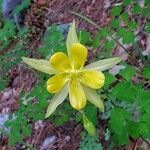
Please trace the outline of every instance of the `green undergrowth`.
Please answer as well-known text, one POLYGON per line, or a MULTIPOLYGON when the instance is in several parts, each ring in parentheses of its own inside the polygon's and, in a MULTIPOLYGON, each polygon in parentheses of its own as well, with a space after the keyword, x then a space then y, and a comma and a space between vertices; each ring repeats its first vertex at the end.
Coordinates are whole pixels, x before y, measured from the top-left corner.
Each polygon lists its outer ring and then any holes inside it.
MULTIPOLYGON (((100 113, 95 107, 90 104, 87 105, 84 111, 89 120, 97 127, 103 121, 108 123, 103 130, 107 133, 109 131, 108 141, 111 145, 118 146, 124 146, 128 144, 130 140, 141 138, 148 139, 150 138, 150 85, 150 53, 145 56, 141 53, 144 51, 137 42, 137 36, 135 31, 140 28, 140 22, 133 18, 140 16, 145 17, 147 21, 146 21, 142 30, 148 35, 150 32, 149 10, 150 6, 149 0, 145 0, 145 6, 141 7, 137 1, 125 0, 123 2, 113 6, 110 12, 112 20, 107 27, 99 27, 93 21, 91 25, 93 25, 98 28, 97 34, 93 36, 90 32, 83 30, 79 30, 78 35, 81 43, 95 49, 101 48, 101 50, 92 61, 104 58, 112 57, 115 48, 119 45, 129 56, 130 60, 127 62, 122 61, 120 64, 124 66, 114 75, 109 72, 104 72, 106 79, 103 89, 98 91, 105 103, 105 113, 100 113), (133 57, 131 51, 137 56, 139 61, 133 57), (131 47, 132 50, 130 50, 126 47, 131 47), (128 8, 132 11, 129 13, 128 8), (133 61, 136 66, 133 66, 133 61)), ((37 75, 38 81, 29 93, 21 93, 19 99, 19 107, 17 111, 10 115, 9 119, 5 124, 6 128, 8 128, 9 145, 12 146, 21 143, 26 146, 23 141, 32 134, 32 123, 39 120, 44 120, 46 109, 49 101, 52 97, 52 95, 46 91, 46 82, 49 77, 48 75, 44 75, 34 70, 30 70, 37 75)), ((29 31, 27 27, 22 27, 20 31, 15 22, 6 20, 2 17, 0 20, 0 82, 0 89, 1 91, 5 89, 10 81, 8 73, 10 69, 18 64, 22 63, 21 58, 23 56, 27 56, 31 54, 28 43, 28 35, 29 31), (16 41, 12 48, 11 46, 14 41, 16 41)), ((65 38, 62 32, 59 30, 57 25, 52 25, 47 30, 40 46, 36 51, 44 58, 49 59, 52 54, 61 50, 61 51, 65 52, 65 38)), ((53 115, 48 120, 53 122, 57 126, 62 125, 70 120, 75 120, 78 122, 82 122, 82 117, 81 113, 75 112, 70 106, 68 101, 66 100, 64 105, 61 105, 53 115)), ((82 139, 80 145, 80 150, 85 150, 87 149, 92 150, 103 149, 102 143, 93 137, 90 137, 87 133, 83 132, 82 135, 82 139)), ((84 16, 74 13, 76 15, 89 22, 89 20, 84 16)), ((17 8, 16 13, 28 5, 23 4, 20 8, 17 8)))

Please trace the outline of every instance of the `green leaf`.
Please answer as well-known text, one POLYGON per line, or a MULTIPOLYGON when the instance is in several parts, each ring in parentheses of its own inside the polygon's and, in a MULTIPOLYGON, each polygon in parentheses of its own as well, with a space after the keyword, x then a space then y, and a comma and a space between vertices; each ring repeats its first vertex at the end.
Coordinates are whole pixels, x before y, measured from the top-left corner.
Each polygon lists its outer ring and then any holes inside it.
POLYGON ((138 24, 134 21, 130 21, 129 23, 128 21, 128 26, 129 30, 136 30, 138 26, 138 24))
POLYGON ((122 27, 118 29, 117 32, 117 36, 123 37, 125 35, 123 34, 127 32, 125 28, 123 27, 122 27))
POLYGON ((83 116, 83 123, 84 127, 89 134, 89 135, 94 136, 96 136, 96 131, 95 127, 91 121, 84 115, 83 116))
MULTIPOLYGON (((141 134, 142 136, 141 132, 140 127, 141 129, 141 123, 137 123, 137 122, 130 121, 129 123, 128 121, 128 131, 131 137, 135 139, 136 138, 138 138, 141 134)), ((145 129, 144 128, 144 130, 145 130, 145 129)))
POLYGON ((79 43, 76 31, 75 25, 75 21, 73 20, 71 27, 70 26, 69 31, 67 37, 66 43, 68 55, 70 54, 70 51, 69 53, 71 45, 74 43, 79 43))
POLYGON ((143 71, 143 73, 144 77, 150 80, 150 65, 149 65, 145 67, 143 71))
POLYGON ((148 22, 145 27, 145 30, 150 33, 150 22, 148 22))
POLYGON ((126 34, 124 34, 123 39, 124 40, 122 40, 124 44, 129 44, 134 42, 135 41, 135 37, 134 33, 130 32, 126 32, 126 34))
POLYGON ((116 6, 114 6, 111 12, 112 16, 119 16, 122 10, 122 6, 120 5, 116 6))
POLYGON ((102 144, 101 143, 97 141, 97 137, 93 137, 86 133, 87 132, 82 132, 82 138, 80 144, 79 150, 103 150, 102 144))
POLYGON ((147 18, 150 19, 150 10, 149 12, 150 8, 150 5, 146 6, 142 9, 142 16, 147 18))
POLYGON ((124 69, 120 70, 119 74, 128 81, 131 81, 132 77, 134 76, 136 72, 135 68, 131 67, 132 66, 128 66, 124 69))
POLYGON ((120 23, 119 24, 119 20, 117 19, 113 19, 111 23, 111 27, 114 28, 118 28, 120 23))
POLYGON ((105 49, 108 50, 112 51, 113 47, 114 49, 115 44, 113 40, 109 40, 111 41, 107 41, 104 46, 105 49))
POLYGON ((111 58, 100 60, 96 62, 94 62, 84 67, 84 69, 88 69, 95 70, 104 71, 109 69, 113 67, 121 61, 121 58, 119 57, 113 57, 115 58, 111 58))
POLYGON ((149 0, 145 0, 145 3, 148 5, 150 5, 150 1, 149 0))
POLYGON ((149 112, 150 108, 150 90, 142 90, 138 93, 138 97, 137 101, 138 99, 138 105, 139 103, 141 113, 149 112))
POLYGON ((110 35, 109 30, 106 28, 102 28, 99 33, 99 34, 101 37, 105 37, 109 35, 110 35))
POLYGON ((92 41, 92 44, 93 48, 98 48, 100 44, 100 41, 102 37, 100 34, 100 32, 98 32, 95 37, 92 41))
POLYGON ((20 12, 29 6, 31 2, 31 0, 25 0, 27 1, 22 1, 21 4, 16 7, 13 12, 14 13, 18 14, 20 12))
POLYGON ((131 83, 127 82, 119 82, 112 90, 112 95, 116 98, 120 100, 128 101, 129 102, 133 102, 136 96, 136 95, 135 91, 131 83))
POLYGON ((103 113, 104 109, 104 105, 103 102, 99 96, 96 91, 89 87, 85 86, 83 86, 84 88, 85 94, 86 92, 86 96, 88 100, 88 101, 100 109, 100 111, 102 111, 103 113))
POLYGON ((134 15, 136 15, 140 14, 142 9, 141 8, 138 4, 137 4, 133 6, 133 10, 132 11, 134 15))
POLYGON ((127 12, 125 12, 121 14, 121 17, 124 22, 128 22, 129 18, 129 16, 127 12))
POLYGON ((85 31, 81 31, 80 34, 80 43, 84 45, 84 44, 89 43, 90 39, 91 39, 90 34, 90 33, 85 31))
POLYGON ((97 126, 98 121, 97 118, 98 111, 97 107, 94 106, 96 105, 89 104, 85 106, 87 107, 84 108, 84 113, 86 117, 87 115, 87 118, 95 125, 93 126, 97 126))
POLYGON ((107 72, 103 74, 105 75, 105 81, 104 88, 108 88, 108 86, 117 80, 116 77, 111 74, 107 72))
POLYGON ((131 114, 124 109, 120 108, 115 108, 111 111, 110 124, 110 128, 113 134, 114 134, 113 138, 115 141, 116 142, 120 145, 128 144, 129 140, 129 137, 127 125, 127 120, 129 120, 131 116, 129 115, 131 114))
POLYGON ((131 3, 131 0, 123 0, 123 4, 127 6, 128 5, 131 3))
POLYGON ((32 58, 22 57, 23 60, 26 64, 35 69, 48 74, 55 74, 58 72, 52 68, 49 61, 42 59, 36 59, 32 58))
POLYGON ((64 87, 60 92, 56 93, 54 97, 50 102, 49 106, 48 106, 45 118, 49 117, 56 109, 66 98, 68 94, 68 87, 67 86, 69 85, 64 86, 64 87))

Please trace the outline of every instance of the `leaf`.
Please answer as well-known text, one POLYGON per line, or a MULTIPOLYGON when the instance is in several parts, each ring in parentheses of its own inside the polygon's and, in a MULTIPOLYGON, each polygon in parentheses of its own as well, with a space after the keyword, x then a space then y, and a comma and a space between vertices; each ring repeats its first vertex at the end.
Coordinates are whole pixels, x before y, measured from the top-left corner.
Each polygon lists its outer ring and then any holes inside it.
POLYGON ((117 19, 113 19, 111 23, 111 27, 114 28, 118 28, 120 23, 119 24, 119 20, 117 19))
POLYGON ((107 28, 102 28, 99 33, 101 37, 105 37, 109 35, 110 33, 109 34, 109 29, 107 28))
POLYGON ((67 86, 69 85, 64 86, 64 87, 60 92, 56 93, 54 97, 50 102, 49 106, 48 106, 45 118, 49 117, 56 109, 66 98, 68 94, 68 87, 67 86))
POLYGON ((103 102, 99 96, 96 91, 89 87, 85 86, 83 86, 84 90, 86 94, 86 96, 89 102, 93 104, 101 110, 99 111, 102 111, 103 113, 104 109, 104 105, 103 102))
POLYGON ((132 11, 134 15, 137 15, 141 13, 141 7, 137 4, 136 3, 133 7, 133 10, 132 11))
POLYGON ((148 5, 150 5, 150 1, 149 0, 145 0, 145 3, 148 5))
POLYGON ((113 8, 111 12, 112 16, 119 16, 122 10, 122 6, 120 5, 113 7, 113 8))
POLYGON ((123 37, 125 35, 123 34, 127 32, 125 28, 123 27, 119 28, 118 28, 117 32, 117 36, 123 37))
POLYGON ((128 144, 129 140, 129 135, 127 125, 127 120, 129 120, 131 116, 129 115, 131 114, 124 109, 120 108, 115 108, 111 111, 110 124, 110 128, 113 134, 114 134, 113 139, 120 145, 128 144))
POLYGON ((104 46, 105 49, 110 51, 111 50, 112 52, 112 48, 113 49, 115 45, 113 40, 109 40, 111 41, 107 41, 104 46))
POLYGON ((71 45, 74 43, 79 43, 76 31, 75 25, 75 21, 73 20, 71 27, 70 26, 69 31, 67 37, 66 43, 68 55, 70 54, 70 51, 69 53, 71 45))
POLYGON ((150 33, 150 22, 148 22, 145 27, 145 30, 150 33))
MULTIPOLYGON (((142 124, 141 123, 133 122, 135 121, 131 121, 129 122, 128 123, 128 131, 131 137, 134 138, 134 139, 139 137, 141 133, 142 136, 141 131, 140 129, 142 124)), ((144 128, 144 130, 145 130, 145 129, 144 128)))
POLYGON ((124 22, 127 22, 129 19, 129 14, 126 12, 125 12, 121 14, 121 17, 124 22))
POLYGON ((123 4, 127 6, 131 3, 131 0, 123 0, 123 4))
POLYGON ((128 26, 129 30, 136 30, 138 26, 138 24, 134 21, 130 21, 129 23, 128 21, 128 26))
POLYGON ((98 121, 97 118, 98 111, 97 107, 94 106, 96 105, 88 104, 90 105, 86 105, 86 107, 84 109, 84 113, 87 117, 90 121, 91 120, 95 127, 96 126, 97 126, 98 121))
POLYGON ((125 69, 121 69, 119 73, 120 75, 128 81, 131 81, 132 77, 134 76, 136 72, 135 68, 134 68, 130 66, 126 67, 125 69))
POLYGON ((135 37, 134 33, 130 32, 126 32, 126 34, 124 34, 123 39, 124 40, 122 40, 124 44, 129 44, 134 42, 135 41, 135 37))
POLYGON ((96 131, 95 127, 91 121, 84 115, 83 116, 83 123, 84 127, 89 134, 89 135, 94 136, 96 135, 96 131))
POLYGON ((100 44, 101 36, 99 32, 98 32, 95 37, 92 41, 92 44, 93 48, 98 48, 100 44))
POLYGON ((28 65, 33 68, 39 71, 49 74, 55 74, 58 72, 52 68, 49 61, 42 59, 36 59, 32 58, 22 57, 23 61, 28 65))
POLYGON ((149 65, 145 67, 143 71, 143 73, 144 77, 150 80, 150 65, 149 65))
POLYGON ((82 132, 82 138, 80 144, 79 150, 103 150, 102 144, 99 142, 97 142, 97 137, 93 137, 86 133, 87 132, 82 132))
POLYGON ((128 101, 129 102, 133 102, 136 96, 136 95, 135 91, 131 83, 129 82, 119 82, 112 90, 112 95, 116 98, 120 100, 128 101))
POLYGON ((90 33, 85 31, 81 31, 80 34, 80 43, 84 45, 84 44, 89 43, 90 39, 91 39, 90 34, 90 33))
POLYGON ((117 80, 116 77, 111 74, 107 72, 108 73, 104 73, 105 77, 105 81, 104 88, 108 88, 108 86, 117 80))
POLYGON ((139 91, 138 96, 138 102, 140 107, 140 111, 143 112, 149 112, 150 108, 150 90, 145 90, 141 89, 143 90, 139 91))
POLYGON ((150 5, 147 5, 149 6, 144 6, 146 7, 142 8, 142 16, 147 18, 150 19, 150 10, 149 12, 150 8, 150 5))
POLYGON ((13 13, 17 14, 29 6, 31 2, 31 0, 25 0, 27 1, 22 1, 20 5, 19 5, 14 9, 13 13))
POLYGON ((115 58, 111 58, 100 60, 96 62, 94 62, 84 67, 83 69, 87 69, 94 70, 104 71, 109 69, 113 67, 121 61, 121 58, 119 57, 113 57, 115 58))

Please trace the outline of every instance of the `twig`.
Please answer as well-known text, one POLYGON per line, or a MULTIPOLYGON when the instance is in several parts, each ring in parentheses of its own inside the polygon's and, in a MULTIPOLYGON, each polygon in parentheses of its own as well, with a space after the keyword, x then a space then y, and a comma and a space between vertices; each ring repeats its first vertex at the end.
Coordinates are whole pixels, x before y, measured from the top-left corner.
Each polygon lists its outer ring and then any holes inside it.
MULTIPOLYGON (((82 15, 73 11, 68 11, 71 13, 85 20, 90 23, 94 26, 100 30, 102 30, 102 28, 97 24, 85 16, 82 15)), ((116 39, 111 35, 110 34, 110 38, 113 40, 120 46, 124 49, 127 54, 129 54, 127 49, 116 39)))
POLYGON ((145 138, 141 136, 141 139, 149 146, 150 146, 150 142, 145 139, 145 138))
POLYGON ((139 144, 140 137, 135 141, 135 145, 134 143, 132 150, 137 150, 138 142, 139 144))
MULTIPOLYGON (((68 11, 71 13, 81 18, 90 23, 94 26, 100 30, 102 29, 100 26, 85 16, 82 15, 78 13, 73 11, 68 11)), ((145 58, 142 54, 140 49, 137 44, 134 43, 133 46, 134 48, 137 52, 139 56, 145 65, 146 63, 147 65, 147 62, 145 58)), ((111 35, 109 37, 113 40, 121 47, 122 47, 127 54, 130 55, 128 51, 124 46, 125 45, 123 45, 115 38, 111 35)), ((134 58, 132 55, 133 59, 134 59, 134 58)))

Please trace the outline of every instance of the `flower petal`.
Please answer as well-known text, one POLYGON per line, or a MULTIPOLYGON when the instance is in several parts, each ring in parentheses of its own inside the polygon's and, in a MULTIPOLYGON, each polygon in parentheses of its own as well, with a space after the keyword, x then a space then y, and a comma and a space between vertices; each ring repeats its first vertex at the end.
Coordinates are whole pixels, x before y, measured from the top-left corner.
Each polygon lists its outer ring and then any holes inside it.
POLYGON ((96 91, 89 87, 85 86, 83 86, 84 90, 86 94, 87 100, 93 104, 97 107, 103 112, 104 112, 104 106, 103 102, 99 96, 96 91))
POLYGON ((78 40, 78 39, 75 26, 75 21, 73 20, 71 27, 70 26, 69 31, 67 37, 66 43, 68 55, 70 55, 70 48, 72 44, 80 42, 78 40))
POLYGON ((88 71, 84 71, 80 73, 79 78, 80 82, 81 82, 86 85, 87 85, 92 88, 94 89, 98 89, 102 87, 104 85, 105 77, 103 73, 99 71, 91 70, 86 70, 88 71))
POLYGON ((76 71, 76 69, 80 69, 84 66, 87 56, 87 50, 85 46, 79 43, 74 43, 70 48, 70 54, 69 56, 70 62, 72 66, 76 71))
POLYGON ((47 82, 47 88, 48 92, 52 93, 56 93, 56 92, 60 91, 67 82, 69 79, 67 76, 67 74, 63 73, 61 74, 57 74, 50 78, 47 82))
POLYGON ((22 57, 23 60, 26 64, 35 69, 48 74, 56 74, 58 71, 52 68, 52 67, 49 62, 49 61, 42 59, 38 59, 40 60, 32 58, 22 57))
POLYGON ((51 66, 55 69, 59 71, 63 71, 67 70, 71 68, 68 57, 65 53, 61 52, 59 52, 55 53, 55 54, 51 56, 50 61, 51 66))
POLYGON ((68 94, 68 85, 65 85, 63 89, 56 94, 55 95, 54 97, 50 102, 49 106, 48 106, 45 118, 49 117, 56 109, 66 98, 68 94))
POLYGON ((105 59, 95 62, 92 63, 84 67, 84 69, 96 70, 101 71, 107 70, 111 68, 117 64, 121 61, 121 58, 119 57, 115 57, 113 58, 105 59))
POLYGON ((80 83, 76 80, 72 80, 71 82, 70 80, 69 89, 69 96, 70 102, 73 108, 79 110, 85 107, 86 103, 86 97, 83 89, 80 83))

